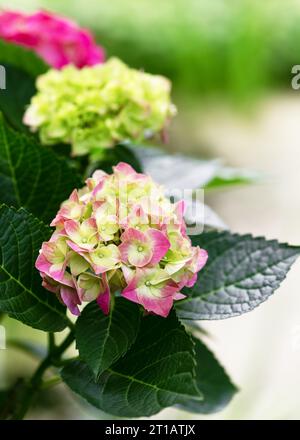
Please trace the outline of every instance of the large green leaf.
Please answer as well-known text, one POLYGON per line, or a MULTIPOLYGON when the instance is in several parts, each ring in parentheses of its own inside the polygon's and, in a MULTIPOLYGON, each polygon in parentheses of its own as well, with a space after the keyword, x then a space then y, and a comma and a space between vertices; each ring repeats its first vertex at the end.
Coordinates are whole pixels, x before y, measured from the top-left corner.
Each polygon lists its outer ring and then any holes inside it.
POLYGON ((89 366, 97 377, 127 352, 130 347, 136 339, 140 323, 140 310, 137 305, 123 298, 119 297, 116 301, 108 316, 104 315, 95 301, 86 306, 76 323, 76 342, 80 356, 89 366))
POLYGON ((40 58, 33 52, 21 46, 10 43, 0 40, 0 65, 8 64, 14 66, 27 73, 34 78, 46 72, 50 67, 40 58))
POLYGON ((46 72, 49 68, 35 53, 19 46, 0 40, 0 64, 6 69, 6 90, 0 90, 0 109, 3 113, 11 125, 18 130, 28 132, 27 128, 22 121, 26 107, 30 102, 31 98, 36 92, 35 81, 37 76, 46 72))
POLYGON ((67 323, 65 315, 65 308, 59 302, 55 295, 43 289, 41 285, 41 279, 38 272, 34 266, 36 258, 42 242, 49 238, 49 229, 33 216, 23 209, 18 210, 2 205, 0 208, 0 311, 7 313, 10 316, 32 327, 46 331, 61 331, 66 327, 67 323))
POLYGON ((24 71, 16 67, 9 64, 1 64, 5 67, 6 73, 6 89, 0 91, 0 109, 3 113, 6 119, 10 124, 13 127, 17 130, 22 132, 29 133, 28 128, 23 123, 23 118, 26 107, 30 102, 31 98, 35 93, 36 91, 34 78, 24 71))
POLYGON ((197 364, 196 371, 196 379, 197 385, 204 395, 204 399, 200 401, 192 399, 188 400, 179 406, 183 409, 192 412, 207 414, 217 412, 223 409, 230 401, 238 389, 233 384, 223 368, 219 363, 212 353, 200 340, 193 338, 195 344, 196 360, 197 364))
POLYGON ((198 280, 193 288, 184 290, 188 297, 177 305, 177 314, 184 319, 223 319, 242 314, 251 310, 267 299, 279 286, 293 263, 300 254, 300 246, 292 246, 272 240, 267 240, 261 237, 255 238, 250 235, 241 235, 228 232, 218 232, 214 231, 191 237, 194 245, 199 245, 208 251, 209 258, 207 264, 199 274, 198 280))
POLYGON ((120 360, 107 370, 94 382, 93 374, 86 364, 79 361, 75 361, 65 366, 62 372, 62 378, 70 387, 74 391, 83 397, 96 407, 117 416, 130 417, 149 416, 158 412, 164 408, 180 403, 192 398, 201 400, 202 396, 196 386, 194 378, 195 372, 194 345, 190 337, 179 322, 174 312, 166 319, 155 316, 148 316, 143 319, 137 340, 128 353, 120 360))
POLYGON ((0 202, 17 207, 24 207, 46 223, 50 222, 55 215, 62 201, 68 197, 74 188, 81 186, 81 180, 70 166, 62 158, 58 158, 51 150, 40 145, 32 138, 15 131, 8 126, 0 114, 0 202))

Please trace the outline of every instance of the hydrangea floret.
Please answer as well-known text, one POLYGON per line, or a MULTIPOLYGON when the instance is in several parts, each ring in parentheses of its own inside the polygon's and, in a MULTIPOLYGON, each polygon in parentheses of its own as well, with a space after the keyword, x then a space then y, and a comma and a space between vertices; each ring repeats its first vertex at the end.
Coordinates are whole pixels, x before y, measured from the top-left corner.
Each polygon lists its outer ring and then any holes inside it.
POLYGON ((184 201, 173 203, 165 197, 163 188, 152 180, 150 176, 136 172, 129 164, 119 163, 110 175, 98 169, 82 189, 73 191, 69 199, 64 202, 51 224, 55 229, 49 241, 43 244, 36 262, 36 268, 40 271, 43 286, 50 291, 55 293, 74 315, 80 315, 80 304, 96 300, 105 314, 109 313, 110 305, 114 295, 119 295, 143 306, 147 311, 167 318, 175 300, 181 300, 186 296, 180 292, 183 287, 193 287, 198 273, 207 261, 207 252, 199 247, 194 247, 186 233, 186 227, 183 215, 184 211, 184 201))
POLYGON ((113 58, 101 65, 79 69, 73 66, 68 66, 60 71, 51 69, 45 74, 40 76, 37 81, 37 94, 33 97, 24 117, 24 123, 30 127, 32 131, 38 131, 42 143, 48 145, 62 143, 72 144, 72 156, 79 156, 89 154, 97 158, 103 149, 112 147, 123 141, 142 141, 158 133, 165 134, 166 128, 171 118, 177 112, 170 99, 171 83, 167 79, 161 76, 148 74, 144 72, 130 68, 118 59, 113 58))
POLYGON ((72 64, 80 68, 86 66, 93 65, 104 62, 105 56, 103 48, 97 45, 93 37, 89 31, 81 28, 71 20, 46 11, 39 11, 29 15, 19 11, 0 11, 0 38, 12 43, 23 46, 34 51, 45 61, 52 67, 59 69, 68 64, 72 64))

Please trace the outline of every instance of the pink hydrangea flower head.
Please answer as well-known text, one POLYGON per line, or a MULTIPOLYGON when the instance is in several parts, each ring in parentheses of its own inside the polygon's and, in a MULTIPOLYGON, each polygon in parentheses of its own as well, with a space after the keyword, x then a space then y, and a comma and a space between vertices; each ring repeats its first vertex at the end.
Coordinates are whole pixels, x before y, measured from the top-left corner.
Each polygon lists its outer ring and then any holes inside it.
POLYGON ((184 203, 180 202, 175 204, 165 197, 163 188, 154 182, 150 176, 136 172, 132 167, 124 163, 119 163, 110 175, 98 170, 86 182, 86 186, 78 191, 74 190, 67 201, 63 202, 60 209, 51 224, 55 229, 49 241, 43 244, 36 262, 36 268, 40 271, 44 287, 57 295, 73 314, 79 315, 82 302, 96 301, 105 314, 109 313, 111 297, 115 294, 121 294, 124 298, 141 305, 147 312, 167 317, 174 302, 185 297, 181 292, 182 287, 191 287, 196 281, 198 273, 207 262, 207 252, 198 246, 194 247, 186 233, 184 217, 184 203))
POLYGON ((39 11, 30 15, 25 14, 21 12, 7 11, 0 11, 0 37, 7 41, 23 46, 34 51, 52 67, 59 69, 68 64, 73 64, 80 68, 97 64, 104 62, 105 57, 103 49, 95 43, 93 37, 88 30, 80 28, 77 24, 70 20, 45 11, 39 11))

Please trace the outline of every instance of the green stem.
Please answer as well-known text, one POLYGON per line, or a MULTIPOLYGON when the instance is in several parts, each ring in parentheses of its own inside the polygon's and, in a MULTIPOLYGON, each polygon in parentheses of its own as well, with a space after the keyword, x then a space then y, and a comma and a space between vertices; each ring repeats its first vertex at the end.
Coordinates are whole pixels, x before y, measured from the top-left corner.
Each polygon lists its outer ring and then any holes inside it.
POLYGON ((54 350, 56 346, 55 342, 55 338, 54 333, 48 333, 48 350, 50 354, 54 350))
POLYGON ((16 412, 14 419, 19 420, 23 419, 28 410, 32 403, 37 393, 40 389, 42 385, 43 380, 43 376, 46 370, 58 360, 67 348, 71 345, 74 340, 74 336, 72 331, 64 340, 60 345, 54 348, 40 364, 35 372, 32 377, 25 392, 23 400, 16 412))
POLYGON ((62 381, 61 377, 59 376, 54 376, 48 380, 42 382, 40 389, 41 388, 43 390, 51 388, 61 383, 62 381))
POLYGON ((67 320, 67 324, 68 328, 72 331, 74 331, 75 327, 75 325, 71 322, 73 321, 71 321, 67 318, 66 318, 67 320))

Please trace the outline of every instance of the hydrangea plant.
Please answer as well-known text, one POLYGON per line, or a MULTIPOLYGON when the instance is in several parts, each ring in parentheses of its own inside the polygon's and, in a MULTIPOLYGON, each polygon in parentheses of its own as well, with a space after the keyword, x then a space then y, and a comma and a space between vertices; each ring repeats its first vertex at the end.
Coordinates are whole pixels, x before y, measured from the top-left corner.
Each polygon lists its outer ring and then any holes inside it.
POLYGON ((141 141, 159 132, 163 133, 170 119, 176 112, 175 108, 170 99, 170 82, 164 77, 152 75, 130 68, 118 59, 114 58, 101 65, 79 69, 69 66, 59 71, 51 70, 38 78, 37 85, 38 93, 33 97, 24 117, 24 123, 30 127, 32 131, 38 131, 42 144, 50 144, 68 143, 72 145, 72 152, 74 156, 89 154, 94 160, 101 156, 102 149, 113 147, 118 143, 128 140, 141 141))
MULTIPOLYGON (((278 288, 300 252, 300 247, 252 236, 232 233, 219 227, 187 235, 184 201, 170 201, 161 186, 146 174, 134 152, 119 147, 109 149, 112 153, 85 182, 75 169, 73 157, 61 157, 56 148, 47 148, 40 143, 70 142, 74 154, 89 154, 92 161, 96 152, 127 139, 140 140, 150 133, 163 131, 174 110, 170 100, 170 85, 167 80, 130 69, 120 61, 113 59, 100 66, 78 68, 71 66, 58 70, 50 69, 31 53, 12 45, 1 45, 0 62, 9 70, 7 91, 0 91, 0 212, 0 318, 5 315, 48 334, 48 348, 31 378, 19 380, 8 389, 0 390, 0 419, 23 419, 41 391, 62 382, 96 408, 118 417, 146 417, 172 406, 195 413, 208 414, 221 410, 237 392, 237 388, 206 345, 199 321, 234 317, 250 311, 263 302, 278 288), (40 139, 29 134, 22 120, 26 108, 25 121, 40 134, 40 139), (60 344, 55 334, 65 332, 60 344), (38 93, 33 86, 37 77, 38 93)), ((32 353, 32 345, 18 341, 16 346, 32 353)), ((8 32, 16 17, 12 15, 2 31, 8 32)), ((53 29, 50 24, 43 34, 51 43, 57 40, 46 33, 53 29)), ((162 166, 163 160, 161 156, 153 162, 162 166)), ((35 27, 24 27, 31 34, 35 27)), ((81 44, 74 43, 79 53, 81 44)), ((33 349, 35 355, 44 351, 33 349)), ((80 64, 92 64, 87 59, 80 64)))

